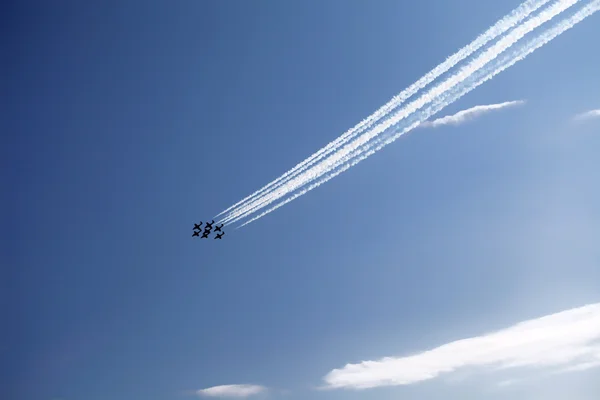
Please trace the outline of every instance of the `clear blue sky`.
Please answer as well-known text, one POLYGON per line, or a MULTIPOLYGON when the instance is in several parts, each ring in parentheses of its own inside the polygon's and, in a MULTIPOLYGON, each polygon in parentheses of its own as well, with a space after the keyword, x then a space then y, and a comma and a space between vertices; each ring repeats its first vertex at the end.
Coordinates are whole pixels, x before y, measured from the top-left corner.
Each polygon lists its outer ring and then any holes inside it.
POLYGON ((3 398, 18 400, 166 400, 186 398, 186 392, 218 385, 249 383, 271 387, 269 398, 304 399, 530 399, 538 395, 547 400, 565 399, 578 387, 577 400, 593 400, 600 390, 598 369, 557 376, 500 389, 477 378, 454 381, 439 379, 417 384, 356 391, 348 390, 314 391, 328 372, 349 363, 411 354, 541 316, 600 301, 600 119, 573 125, 574 114, 600 107, 600 52, 594 51, 600 32, 599 14, 592 17, 446 109, 443 115, 480 104, 527 99, 524 107, 492 113, 462 126, 416 130, 327 184, 241 230, 229 230, 222 241, 191 239, 192 223, 208 219, 275 178, 347 130, 518 5, 519 1, 358 1, 136 1, 37 1, 13 2, 4 13, 3 36, 9 39, 4 67, 8 71, 4 158, 7 220, 3 236, 8 249, 4 287, 6 338, 0 346, 3 398))

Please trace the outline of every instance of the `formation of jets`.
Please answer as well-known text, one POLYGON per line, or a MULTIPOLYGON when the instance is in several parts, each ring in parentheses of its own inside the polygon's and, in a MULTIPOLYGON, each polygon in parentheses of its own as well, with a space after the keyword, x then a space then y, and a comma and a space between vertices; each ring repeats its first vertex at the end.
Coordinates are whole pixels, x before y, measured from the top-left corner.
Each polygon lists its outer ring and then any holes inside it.
MULTIPOLYGON (((194 225, 192 237, 206 238, 208 239, 210 234, 213 229, 214 220, 211 222, 206 222, 204 229, 200 237, 202 222, 201 220, 198 224, 194 222, 194 225)), ((215 234, 214 239, 221 239, 225 233, 222 229, 223 228, 223 224, 214 227, 215 234), (222 232, 219 234, 215 233, 217 232, 222 232)))

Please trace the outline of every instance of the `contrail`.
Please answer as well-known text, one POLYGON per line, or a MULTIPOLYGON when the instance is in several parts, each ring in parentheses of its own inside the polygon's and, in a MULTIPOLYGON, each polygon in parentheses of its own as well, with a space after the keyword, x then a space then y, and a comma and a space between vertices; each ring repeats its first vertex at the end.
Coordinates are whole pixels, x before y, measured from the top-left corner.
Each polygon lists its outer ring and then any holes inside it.
MULTIPOLYGON (((483 105, 478 105, 458 112, 454 114, 439 118, 432 121, 425 121, 420 124, 418 128, 426 128, 430 127, 433 128, 446 125, 459 125, 491 111, 496 110, 524 105, 527 102, 524 100, 516 100, 512 101, 508 101, 500 103, 483 105)), ((361 153, 366 149, 363 146, 358 152, 354 152, 352 158, 361 153)))
POLYGON ((420 127, 435 127, 449 125, 459 125, 484 113, 494 110, 517 106, 525 104, 525 100, 517 100, 515 101, 510 101, 496 104, 482 105, 475 106, 465 110, 462 110, 455 114, 436 119, 432 121, 426 121, 420 124, 420 127))
POLYGON ((572 6, 580 0, 560 0, 544 10, 538 15, 521 24, 476 58, 458 72, 397 112, 391 117, 360 136, 352 142, 317 165, 278 189, 268 193, 262 197, 246 206, 234 211, 221 221, 228 224, 238 220, 264 207, 284 195, 317 178, 332 169, 347 161, 346 156, 375 137, 425 105, 446 91, 459 84, 475 72, 493 60, 527 34, 572 6))
POLYGON ((517 50, 510 57, 504 57, 501 61, 497 63, 498 67, 494 70, 486 74, 469 86, 465 87, 447 99, 438 103, 435 107, 430 107, 427 111, 423 111, 417 121, 385 140, 375 148, 368 151, 336 171, 325 176, 301 191, 242 224, 238 228, 246 225, 258 219, 301 196, 311 190, 317 187, 362 161, 392 142, 405 133, 417 127, 420 123, 438 112, 445 107, 501 72, 520 61, 564 32, 572 28, 578 23, 600 10, 600 0, 594 0, 572 16, 566 19, 539 35, 517 50))
POLYGON ((284 186, 270 192, 251 203, 232 212, 220 222, 228 224, 246 216, 267 205, 286 194, 315 179, 332 169, 344 162, 344 157, 369 141, 404 118, 434 99, 445 91, 450 89, 465 79, 472 73, 491 61, 527 34, 573 5, 580 0, 561 0, 549 7, 538 15, 519 26, 488 49, 453 76, 429 91, 418 99, 401 109, 388 119, 362 135, 339 151, 284 186))
POLYGON ((535 11, 551 0, 529 0, 524 2, 478 37, 472 42, 458 51, 399 94, 395 96, 387 103, 374 113, 314 154, 275 180, 215 216, 215 218, 259 195, 274 186, 279 186, 303 171, 309 166, 347 142, 379 120, 427 85, 446 72, 489 42, 501 35, 519 23, 535 11))

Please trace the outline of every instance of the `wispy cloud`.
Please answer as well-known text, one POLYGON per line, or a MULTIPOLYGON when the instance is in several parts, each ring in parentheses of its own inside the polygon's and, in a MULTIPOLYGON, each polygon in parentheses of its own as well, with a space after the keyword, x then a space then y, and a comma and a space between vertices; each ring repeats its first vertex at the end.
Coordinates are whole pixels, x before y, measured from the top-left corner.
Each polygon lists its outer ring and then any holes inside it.
POLYGON ((592 110, 575 115, 573 119, 576 121, 581 121, 590 119, 595 118, 600 118, 600 109, 594 109, 596 110, 592 110))
POLYGON ((431 121, 426 121, 421 123, 420 127, 435 127, 447 125, 459 125, 476 118, 488 112, 510 107, 519 106, 525 104, 525 100, 517 100, 515 101, 511 101, 495 104, 475 106, 465 110, 460 111, 455 114, 447 116, 431 121))
POLYGON ((413 355, 402 357, 388 357, 375 361, 366 361, 356 364, 348 364, 342 368, 333 370, 324 377, 325 388, 334 389, 338 388, 363 389, 385 386, 408 385, 436 378, 443 374, 469 367, 490 367, 498 369, 505 369, 521 367, 561 367, 563 372, 587 369, 600 366, 600 302, 531 320, 525 321, 503 330, 488 334, 456 341, 413 355))
POLYGON ((515 28, 453 75, 426 93, 397 111, 377 125, 367 130, 357 138, 316 165, 278 187, 253 198, 228 212, 220 222, 229 224, 251 215, 266 207, 271 203, 295 191, 300 191, 271 208, 246 222, 242 226, 263 216, 315 188, 360 162, 395 140, 401 135, 411 130, 459 98, 520 60, 598 10, 600 3, 596 0, 588 4, 581 10, 556 26, 543 32, 523 46, 517 46, 516 50, 506 57, 497 58, 504 52, 526 35, 575 4, 578 0, 560 0, 515 28))
POLYGON ((267 391, 266 387, 260 385, 246 384, 232 384, 228 385, 221 385, 199 390, 196 393, 200 396, 226 398, 243 398, 263 393, 267 391))
POLYGON ((520 381, 516 379, 508 379, 506 380, 505 380, 498 382, 497 386, 500 387, 506 387, 513 386, 520 381))

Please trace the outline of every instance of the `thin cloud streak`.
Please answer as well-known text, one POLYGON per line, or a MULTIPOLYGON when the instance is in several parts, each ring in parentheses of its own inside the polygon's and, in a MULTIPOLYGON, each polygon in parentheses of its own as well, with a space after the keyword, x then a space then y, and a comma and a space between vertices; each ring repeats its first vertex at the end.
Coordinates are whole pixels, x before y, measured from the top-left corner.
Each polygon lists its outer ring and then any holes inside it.
POLYGON ((523 105, 527 102, 523 100, 517 100, 515 101, 511 101, 495 104, 475 106, 465 110, 460 111, 455 114, 447 116, 431 121, 426 121, 420 124, 419 127, 436 127, 448 125, 460 125, 476 118, 491 111, 517 106, 523 105))
POLYGON ((225 398, 244 398, 266 392, 267 388, 261 385, 243 384, 231 384, 229 385, 221 385, 199 390, 196 392, 199 396, 225 398))
POLYGON ((443 96, 425 110, 417 114, 416 122, 403 129, 397 127, 394 134, 383 139, 376 140, 377 146, 370 145, 358 150, 348 158, 352 160, 337 170, 326 175, 299 192, 240 225, 238 229, 264 216, 310 191, 362 161, 392 142, 407 132, 417 127, 423 121, 427 119, 445 107, 493 77, 526 57, 558 36, 571 28, 600 9, 600 0, 594 0, 572 16, 563 20, 552 28, 545 31, 516 50, 510 55, 504 57, 495 64, 496 68, 490 71, 490 68, 479 71, 470 78, 471 84, 465 86, 460 90, 450 91, 449 95, 443 96))
POLYGON ((600 109, 594 109, 596 110, 592 110, 578 114, 574 117, 575 122, 576 121, 581 121, 596 118, 600 118, 600 109))
MULTIPOLYGON (((455 74, 397 112, 390 118, 364 134, 356 140, 306 172, 286 185, 266 195, 262 198, 249 205, 229 214, 222 222, 229 224, 250 215, 274 201, 299 188, 348 162, 353 158, 357 157, 371 146, 360 148, 386 130, 397 124, 403 119, 411 115, 428 103, 432 102, 456 86, 460 88, 462 83, 475 73, 497 58, 501 54, 529 33, 575 4, 579 0, 566 0, 555 3, 513 30, 455 74)), ((440 111, 443 107, 436 110, 436 112, 440 111)))
POLYGON ((388 357, 375 361, 366 361, 356 364, 348 364, 341 368, 330 371, 324 378, 325 384, 324 389, 365 389, 386 386, 408 385, 433 379, 461 368, 473 367, 498 369, 562 367, 565 373, 571 367, 591 368, 600 365, 600 302, 585 306, 522 322, 506 329, 484 335, 451 342, 427 351, 404 357, 388 357))
POLYGON ((290 170, 275 180, 215 216, 215 218, 258 196, 268 190, 280 186, 305 170, 311 165, 337 149, 383 118, 409 98, 425 87, 485 45, 511 29, 541 7, 551 0, 527 0, 491 27, 469 44, 458 51, 399 94, 395 96, 387 103, 361 122, 290 170))

